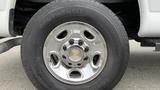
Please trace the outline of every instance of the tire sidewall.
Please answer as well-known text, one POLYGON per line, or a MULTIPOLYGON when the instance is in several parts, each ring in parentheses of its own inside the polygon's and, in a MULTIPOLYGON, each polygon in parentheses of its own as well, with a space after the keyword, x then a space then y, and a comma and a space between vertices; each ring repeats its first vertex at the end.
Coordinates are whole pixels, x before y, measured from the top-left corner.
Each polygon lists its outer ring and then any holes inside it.
POLYGON ((22 46, 22 62, 30 78, 35 80, 36 81, 32 83, 39 83, 38 89, 44 89, 51 90, 49 89, 62 90, 107 90, 113 88, 115 84, 119 81, 123 74, 126 67, 128 56, 128 51, 127 40, 121 35, 119 30, 124 30, 124 28, 120 26, 110 13, 106 12, 108 9, 104 11, 100 10, 97 8, 93 6, 88 6, 85 4, 83 4, 79 6, 68 7, 67 3, 64 4, 65 8, 62 8, 57 5, 56 4, 54 8, 58 8, 57 9, 49 8, 52 6, 48 5, 48 10, 49 11, 42 11, 46 9, 43 9, 36 14, 30 21, 27 26, 25 30, 22 46), (47 69, 44 63, 43 56, 43 46, 47 37, 53 29, 57 26, 61 24, 70 21, 79 21, 87 23, 95 27, 96 29, 100 31, 106 42, 108 50, 108 58, 107 63, 105 67, 101 73, 97 78, 90 82, 85 84, 74 86, 76 85, 69 85, 59 81, 52 76, 47 69))

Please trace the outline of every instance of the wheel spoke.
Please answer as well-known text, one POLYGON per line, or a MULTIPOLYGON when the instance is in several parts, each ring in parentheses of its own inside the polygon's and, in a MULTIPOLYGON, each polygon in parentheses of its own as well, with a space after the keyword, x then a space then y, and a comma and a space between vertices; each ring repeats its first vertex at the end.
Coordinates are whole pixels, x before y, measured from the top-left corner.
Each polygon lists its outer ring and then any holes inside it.
POLYGON ((89 78, 91 76, 95 74, 96 70, 89 64, 87 64, 81 71, 84 79, 85 78, 89 78))
POLYGON ((89 41, 90 47, 90 54, 92 55, 97 52, 100 52, 101 54, 106 53, 103 51, 107 51, 103 49, 107 49, 106 45, 104 44, 102 40, 100 40, 97 38, 96 37, 93 41, 89 41))
POLYGON ((52 67, 51 66, 52 70, 51 68, 52 72, 55 72, 53 74, 57 75, 55 76, 57 77, 61 77, 68 80, 68 76, 69 70, 65 68, 62 64, 59 64, 59 67, 56 68, 52 67))

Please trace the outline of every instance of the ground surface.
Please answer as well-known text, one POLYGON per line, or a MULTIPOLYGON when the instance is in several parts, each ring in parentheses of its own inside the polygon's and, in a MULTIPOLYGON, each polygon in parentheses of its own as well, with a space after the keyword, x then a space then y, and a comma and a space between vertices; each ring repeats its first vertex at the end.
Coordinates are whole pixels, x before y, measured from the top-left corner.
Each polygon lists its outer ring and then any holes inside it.
MULTIPOLYGON (((131 48, 131 57, 130 59, 128 68, 126 73, 122 80, 119 84, 114 90, 160 90, 160 53, 157 53, 153 52, 154 48, 143 48, 139 47, 139 44, 133 41, 130 42, 131 48)), ((0 90, 36 90, 35 88, 28 79, 23 70, 20 57, 20 48, 19 46, 12 49, 5 53, 1 54, 0 55, 0 90)))

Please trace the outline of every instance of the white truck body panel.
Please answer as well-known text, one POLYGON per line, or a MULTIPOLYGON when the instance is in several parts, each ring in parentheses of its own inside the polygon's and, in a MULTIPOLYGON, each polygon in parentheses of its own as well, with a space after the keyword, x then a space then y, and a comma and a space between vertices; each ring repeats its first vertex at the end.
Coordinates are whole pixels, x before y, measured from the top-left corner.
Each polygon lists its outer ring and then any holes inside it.
POLYGON ((141 37, 160 37, 160 0, 139 0, 140 12, 140 17, 141 15, 140 19, 141 19, 140 25, 140 29, 138 35, 141 37))
MULTIPOLYGON (((140 19, 141 19, 140 25, 140 29, 138 35, 141 37, 160 37, 160 0, 138 0, 140 8, 140 17, 141 15, 140 19)), ((9 29, 9 15, 10 9, 15 8, 16 0, 0 0, 0 37, 6 37, 10 36, 9 29)))
POLYGON ((10 36, 9 29, 9 15, 10 17, 9 12, 10 14, 10 9, 14 8, 15 6, 16 0, 0 0, 0 35, 1 37, 5 37, 10 36))

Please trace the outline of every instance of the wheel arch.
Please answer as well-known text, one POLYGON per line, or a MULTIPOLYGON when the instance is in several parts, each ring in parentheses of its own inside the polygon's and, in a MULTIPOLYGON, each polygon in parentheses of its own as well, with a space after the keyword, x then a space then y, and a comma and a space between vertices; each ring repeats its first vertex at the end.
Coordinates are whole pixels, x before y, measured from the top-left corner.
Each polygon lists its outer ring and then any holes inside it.
MULTIPOLYGON (((137 35, 138 30, 139 32, 139 27, 140 27, 139 25, 140 21, 139 20, 140 16, 138 4, 138 0, 95 0, 97 1, 104 4, 104 5, 108 7, 120 18, 123 23, 124 21, 124 24, 128 23, 128 20, 132 25, 135 24, 134 26, 138 25, 138 27, 135 28, 137 29, 132 30, 128 29, 127 32, 130 32, 127 34, 130 34, 134 36, 135 35, 137 35), (135 20, 137 19, 131 19, 133 18, 132 16, 130 21, 130 17, 131 15, 134 16, 136 15, 138 18, 136 22, 135 20), (122 16, 121 17, 119 12, 124 13, 128 13, 126 14, 122 16), (137 12, 134 13, 130 13, 132 8, 132 10, 137 12), (120 10, 124 10, 126 12, 124 12, 120 10), (133 34, 132 32, 133 30, 133 34)), ((42 7, 48 3, 52 1, 55 1, 53 0, 16 0, 16 4, 14 12, 14 29, 11 29, 12 33, 15 33, 11 35, 22 35, 25 27, 28 22, 33 15, 42 7), (29 8, 32 7, 33 11, 31 11, 28 13, 32 13, 30 15, 26 16, 26 12, 27 14, 28 12, 29 11, 24 11, 28 8, 29 8), (22 11, 21 7, 25 9, 22 11), (16 24, 19 23, 21 24, 16 24)))

